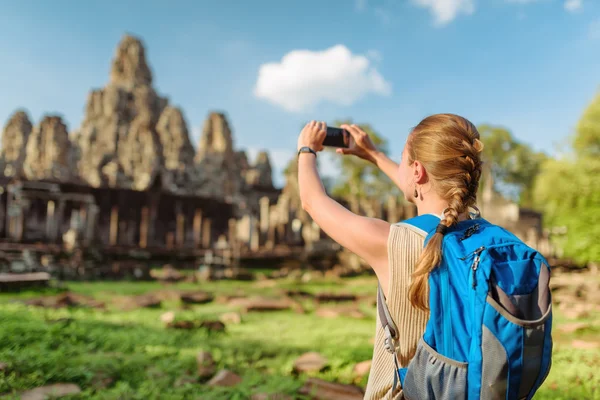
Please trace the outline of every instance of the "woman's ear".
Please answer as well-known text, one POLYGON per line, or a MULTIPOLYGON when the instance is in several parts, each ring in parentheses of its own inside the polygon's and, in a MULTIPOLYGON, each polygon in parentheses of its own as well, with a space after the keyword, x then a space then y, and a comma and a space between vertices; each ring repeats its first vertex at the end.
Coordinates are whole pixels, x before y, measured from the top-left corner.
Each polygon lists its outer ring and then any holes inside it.
POLYGON ((427 175, 424 167, 420 162, 415 160, 413 164, 413 177, 416 184, 425 184, 427 181, 427 175))

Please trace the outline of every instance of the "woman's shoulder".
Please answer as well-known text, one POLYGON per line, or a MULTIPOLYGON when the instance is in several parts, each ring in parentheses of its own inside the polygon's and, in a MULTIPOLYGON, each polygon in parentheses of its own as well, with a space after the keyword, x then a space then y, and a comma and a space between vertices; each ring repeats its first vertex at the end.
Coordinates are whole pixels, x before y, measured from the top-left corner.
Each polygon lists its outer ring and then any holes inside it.
POLYGON ((410 237, 421 238, 424 240, 424 237, 421 231, 417 228, 411 225, 401 222, 397 222, 399 223, 391 224, 390 228, 389 237, 396 236, 406 236, 410 237))

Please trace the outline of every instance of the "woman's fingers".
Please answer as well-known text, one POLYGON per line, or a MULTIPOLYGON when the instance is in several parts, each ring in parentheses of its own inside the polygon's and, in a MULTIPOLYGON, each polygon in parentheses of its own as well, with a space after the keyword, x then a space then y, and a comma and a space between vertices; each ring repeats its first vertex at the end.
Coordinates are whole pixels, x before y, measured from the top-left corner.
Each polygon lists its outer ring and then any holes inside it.
POLYGON ((348 148, 337 148, 336 151, 336 153, 344 155, 355 154, 355 153, 354 149, 348 148))

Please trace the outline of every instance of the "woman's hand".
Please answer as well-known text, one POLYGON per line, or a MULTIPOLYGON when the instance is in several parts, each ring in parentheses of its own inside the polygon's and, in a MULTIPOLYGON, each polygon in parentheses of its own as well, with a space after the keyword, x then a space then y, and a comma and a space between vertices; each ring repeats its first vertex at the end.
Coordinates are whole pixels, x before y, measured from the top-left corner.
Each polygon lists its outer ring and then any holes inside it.
POLYGON ((305 125, 300 134, 298 140, 298 150, 303 147, 307 146, 316 152, 323 150, 323 142, 326 136, 326 126, 325 122, 321 122, 311 121, 305 125))
POLYGON ((340 126, 349 132, 350 136, 349 148, 340 148, 336 149, 336 153, 345 155, 350 154, 366 160, 375 163, 375 158, 378 152, 369 135, 356 125, 347 125, 345 124, 340 126))

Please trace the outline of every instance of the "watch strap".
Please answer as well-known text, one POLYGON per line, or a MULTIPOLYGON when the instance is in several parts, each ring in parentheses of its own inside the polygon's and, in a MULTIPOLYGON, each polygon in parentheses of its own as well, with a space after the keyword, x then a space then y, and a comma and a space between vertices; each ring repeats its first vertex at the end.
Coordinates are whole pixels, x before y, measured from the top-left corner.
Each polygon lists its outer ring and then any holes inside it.
POLYGON ((311 153, 315 155, 316 158, 317 154, 314 150, 307 146, 304 146, 300 148, 298 152, 298 156, 302 153, 311 153))

